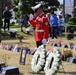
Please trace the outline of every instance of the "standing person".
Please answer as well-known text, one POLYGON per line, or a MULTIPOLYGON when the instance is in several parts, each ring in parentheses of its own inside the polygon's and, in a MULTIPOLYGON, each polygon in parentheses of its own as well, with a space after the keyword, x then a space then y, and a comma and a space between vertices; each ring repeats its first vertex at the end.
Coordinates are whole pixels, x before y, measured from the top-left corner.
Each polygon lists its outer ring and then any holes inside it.
POLYGON ((61 15, 59 15, 58 23, 59 31, 59 35, 62 35, 62 33, 64 26, 64 21, 61 15))
POLYGON ((21 32, 23 32, 23 27, 27 28, 26 27, 27 21, 27 18, 25 14, 23 13, 25 12, 20 12, 20 20, 21 32))
POLYGON ((52 13, 51 11, 50 22, 51 32, 50 30, 51 34, 50 34, 52 37, 53 40, 55 36, 56 40, 57 38, 57 25, 58 19, 56 15, 55 16, 53 11, 52 13))
POLYGON ((46 43, 47 38, 48 40, 49 28, 49 22, 47 16, 46 18, 46 14, 44 14, 43 9, 41 4, 39 4, 34 7, 32 7, 32 8, 36 14, 36 18, 35 21, 32 17, 32 20, 30 15, 29 22, 32 26, 35 26, 35 36, 36 44, 37 48, 41 45, 43 44, 45 47, 46 43))
POLYGON ((4 13, 3 11, 4 23, 4 31, 6 31, 6 23, 8 24, 7 27, 8 25, 8 30, 9 32, 10 24, 10 19, 12 15, 11 12, 10 12, 8 7, 6 7, 4 13))

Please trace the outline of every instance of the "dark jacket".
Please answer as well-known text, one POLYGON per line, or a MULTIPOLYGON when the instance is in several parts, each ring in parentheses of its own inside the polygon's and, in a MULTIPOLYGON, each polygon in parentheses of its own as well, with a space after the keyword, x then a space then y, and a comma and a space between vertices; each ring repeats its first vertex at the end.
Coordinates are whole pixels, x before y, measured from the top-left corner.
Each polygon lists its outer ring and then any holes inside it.
POLYGON ((5 19, 10 19, 12 15, 10 11, 4 11, 3 15, 5 19))
POLYGON ((26 15, 22 15, 21 17, 20 15, 20 21, 22 25, 23 25, 27 24, 27 19, 26 15))

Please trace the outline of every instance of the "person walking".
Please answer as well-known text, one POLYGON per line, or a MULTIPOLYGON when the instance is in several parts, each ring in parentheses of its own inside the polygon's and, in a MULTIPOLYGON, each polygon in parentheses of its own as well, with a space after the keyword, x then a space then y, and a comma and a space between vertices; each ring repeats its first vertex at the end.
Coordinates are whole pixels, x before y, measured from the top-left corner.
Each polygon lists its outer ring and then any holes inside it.
POLYGON ((11 12, 10 12, 8 7, 6 7, 4 13, 3 11, 4 23, 4 31, 6 31, 6 24, 7 22, 8 32, 10 28, 10 19, 12 15, 11 12))
POLYGON ((50 34, 52 37, 53 40, 55 36, 56 40, 57 38, 57 27, 58 19, 56 15, 55 16, 53 11, 52 13, 51 11, 50 22, 51 32, 50 30, 51 34, 50 34))
POLYGON ((47 39, 48 39, 49 29, 49 24, 48 17, 47 19, 45 12, 44 14, 43 9, 41 3, 39 4, 34 7, 31 8, 34 10, 34 11, 36 15, 36 19, 35 20, 32 18, 35 18, 30 15, 29 20, 28 22, 33 26, 35 27, 35 39, 37 48, 41 45, 43 44, 45 47, 46 43, 47 39))
POLYGON ((27 21, 28 21, 26 15, 25 16, 24 12, 20 12, 20 20, 19 18, 20 22, 21 32, 23 32, 23 27, 27 28, 26 27, 27 21))

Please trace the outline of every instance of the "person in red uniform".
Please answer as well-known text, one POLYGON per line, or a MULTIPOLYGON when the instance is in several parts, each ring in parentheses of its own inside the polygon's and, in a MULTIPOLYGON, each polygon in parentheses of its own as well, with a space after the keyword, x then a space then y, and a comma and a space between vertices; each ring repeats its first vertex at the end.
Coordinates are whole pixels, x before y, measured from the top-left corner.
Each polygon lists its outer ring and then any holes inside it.
POLYGON ((34 11, 36 15, 36 20, 35 18, 34 20, 32 15, 30 15, 29 20, 28 22, 33 26, 35 27, 35 37, 37 48, 41 45, 44 44, 42 45, 46 45, 46 40, 47 42, 49 31, 49 22, 48 17, 47 19, 45 12, 44 14, 42 6, 43 5, 39 4, 34 7, 31 8, 34 10, 34 11))

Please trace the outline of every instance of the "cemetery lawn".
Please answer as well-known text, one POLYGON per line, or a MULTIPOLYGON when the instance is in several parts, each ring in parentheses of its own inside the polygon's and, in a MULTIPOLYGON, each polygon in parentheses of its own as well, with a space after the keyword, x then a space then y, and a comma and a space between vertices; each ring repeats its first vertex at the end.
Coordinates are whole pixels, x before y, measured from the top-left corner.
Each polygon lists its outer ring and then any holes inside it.
MULTIPOLYGON (((27 54, 26 59, 25 65, 20 65, 19 63, 20 57, 20 53, 10 51, 6 50, 0 49, 0 61, 3 61, 7 64, 5 65, 11 66, 9 65, 13 66, 17 66, 19 68, 20 74, 21 75, 33 75, 32 72, 31 68, 31 64, 32 56, 34 55, 31 55, 27 54), (5 61, 3 57, 4 56, 5 56, 5 54, 7 58, 6 59, 5 61), (9 60, 8 58, 9 56, 9 60)), ((14 47, 17 43, 19 46, 19 47, 23 47, 26 46, 30 48, 32 50, 36 47, 34 38, 33 31, 31 31, 31 32, 28 36, 24 31, 24 33, 19 31, 21 30, 18 28, 18 34, 25 36, 24 37, 24 39, 23 39, 21 44, 18 39, 14 38, 11 38, 9 33, 7 31, 7 36, 3 31, 3 35, 4 34, 2 38, 2 42, 3 46, 6 45, 8 44, 6 43, 11 43, 14 47)), ((76 75, 76 64, 65 62, 62 61, 62 65, 60 65, 60 68, 57 74, 58 75, 65 75, 64 72, 65 70, 66 75, 76 75), (63 72, 62 66, 63 65, 64 70, 63 72)), ((69 40, 65 39, 64 35, 62 38, 61 36, 61 43, 64 44, 68 43, 68 41, 69 40)), ((46 50, 51 49, 52 50, 53 49, 52 45, 51 47, 49 43, 48 45, 47 43, 46 50)), ((76 44, 76 36, 74 39, 70 40, 69 41, 75 44, 76 44)), ((49 38, 51 39, 51 43, 54 42, 55 42, 59 39, 53 39, 49 38)), ((72 50, 74 56, 75 54, 76 56, 76 51, 74 50, 72 50)), ((59 49, 61 50, 59 51, 63 50, 64 48, 57 47, 59 49)), ((44 75, 44 72, 41 72, 40 75, 44 75)), ((66 48, 65 48, 66 51, 68 49, 66 48)), ((36 75, 38 74, 33 74, 36 75)))

